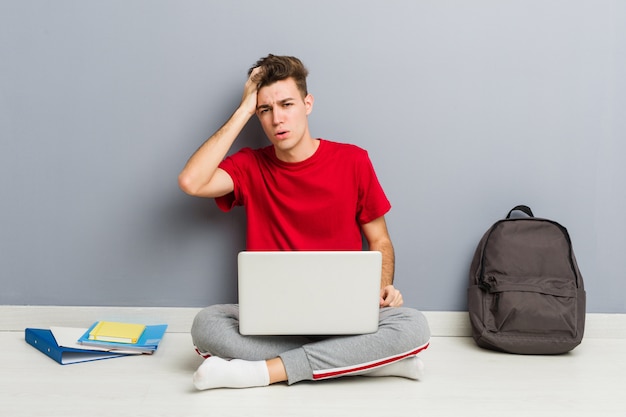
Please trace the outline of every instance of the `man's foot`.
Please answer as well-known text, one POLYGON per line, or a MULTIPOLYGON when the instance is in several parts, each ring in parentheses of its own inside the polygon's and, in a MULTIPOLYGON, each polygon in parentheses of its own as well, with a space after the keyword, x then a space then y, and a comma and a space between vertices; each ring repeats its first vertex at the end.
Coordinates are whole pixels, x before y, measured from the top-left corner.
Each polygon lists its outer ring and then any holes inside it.
POLYGON ((215 388, 245 388, 269 385, 269 372, 265 361, 247 361, 236 359, 228 361, 218 357, 213 356, 206 359, 193 375, 193 383, 198 390, 203 390, 215 388))

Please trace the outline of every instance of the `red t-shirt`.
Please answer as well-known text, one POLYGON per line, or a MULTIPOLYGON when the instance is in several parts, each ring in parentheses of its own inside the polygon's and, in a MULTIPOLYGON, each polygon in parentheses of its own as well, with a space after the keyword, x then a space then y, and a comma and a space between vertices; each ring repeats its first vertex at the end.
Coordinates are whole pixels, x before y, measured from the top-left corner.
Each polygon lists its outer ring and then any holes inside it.
POLYGON ((298 163, 283 162, 276 157, 272 145, 256 150, 244 148, 224 160, 219 166, 231 176, 234 183, 234 192, 215 199, 221 210, 228 211, 239 204, 245 207, 247 218, 247 250, 362 250, 361 225, 379 218, 389 211, 391 206, 377 178, 367 152, 359 147, 320 139, 320 144, 315 154, 306 160, 298 163))

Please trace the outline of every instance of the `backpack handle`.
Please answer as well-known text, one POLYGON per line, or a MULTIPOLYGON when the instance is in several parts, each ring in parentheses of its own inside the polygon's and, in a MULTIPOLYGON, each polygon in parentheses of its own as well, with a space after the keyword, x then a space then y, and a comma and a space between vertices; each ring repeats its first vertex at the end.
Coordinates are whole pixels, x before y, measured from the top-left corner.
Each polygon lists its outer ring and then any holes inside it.
POLYGON ((534 215, 532 211, 528 206, 524 205, 518 205, 509 211, 509 212, 506 217, 506 219, 509 219, 514 211, 521 211, 523 212, 530 217, 534 217, 534 215))

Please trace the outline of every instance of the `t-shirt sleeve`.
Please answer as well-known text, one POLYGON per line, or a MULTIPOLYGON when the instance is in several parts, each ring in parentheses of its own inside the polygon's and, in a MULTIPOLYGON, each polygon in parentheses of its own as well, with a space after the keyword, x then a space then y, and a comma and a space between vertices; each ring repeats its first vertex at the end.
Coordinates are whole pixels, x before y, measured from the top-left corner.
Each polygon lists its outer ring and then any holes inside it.
POLYGON ((240 206, 243 205, 243 189, 244 167, 246 166, 246 162, 250 155, 247 148, 245 148, 224 159, 219 165, 219 167, 229 174, 233 181, 234 187, 233 191, 223 196, 214 198, 217 205, 222 211, 227 212, 236 206, 240 206))
POLYGON ((391 209, 391 205, 379 181, 367 152, 363 152, 363 156, 359 162, 359 167, 361 172, 359 176, 361 180, 359 183, 359 195, 357 213, 357 217, 360 224, 364 224, 374 220, 386 214, 391 209))

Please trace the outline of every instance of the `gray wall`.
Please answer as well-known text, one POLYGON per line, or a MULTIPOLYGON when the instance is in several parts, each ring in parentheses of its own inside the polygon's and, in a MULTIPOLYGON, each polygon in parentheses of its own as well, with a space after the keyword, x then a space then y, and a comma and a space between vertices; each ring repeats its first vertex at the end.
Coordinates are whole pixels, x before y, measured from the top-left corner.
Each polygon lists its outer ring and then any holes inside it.
MULTIPOLYGON (((397 284, 404 292, 406 304, 425 310, 464 310, 468 265, 482 233, 517 203, 529 204, 538 216, 555 219, 567 226, 587 285, 588 311, 626 313, 626 224, 625 215, 626 141, 626 2, 605 0, 545 1, 314 1, 65 1, 1 1, 0 6, 0 304, 155 306, 195 306, 235 301, 235 253, 244 247, 245 218, 241 209, 229 214, 220 213, 212 201, 188 197, 177 188, 177 175, 191 153, 222 124, 238 104, 247 68, 266 53, 299 55, 311 71, 309 86, 317 101, 310 122, 313 135, 367 147, 393 207, 387 219, 397 252, 397 284)), ((266 143, 256 120, 247 127, 238 145, 262 146, 266 143)))

